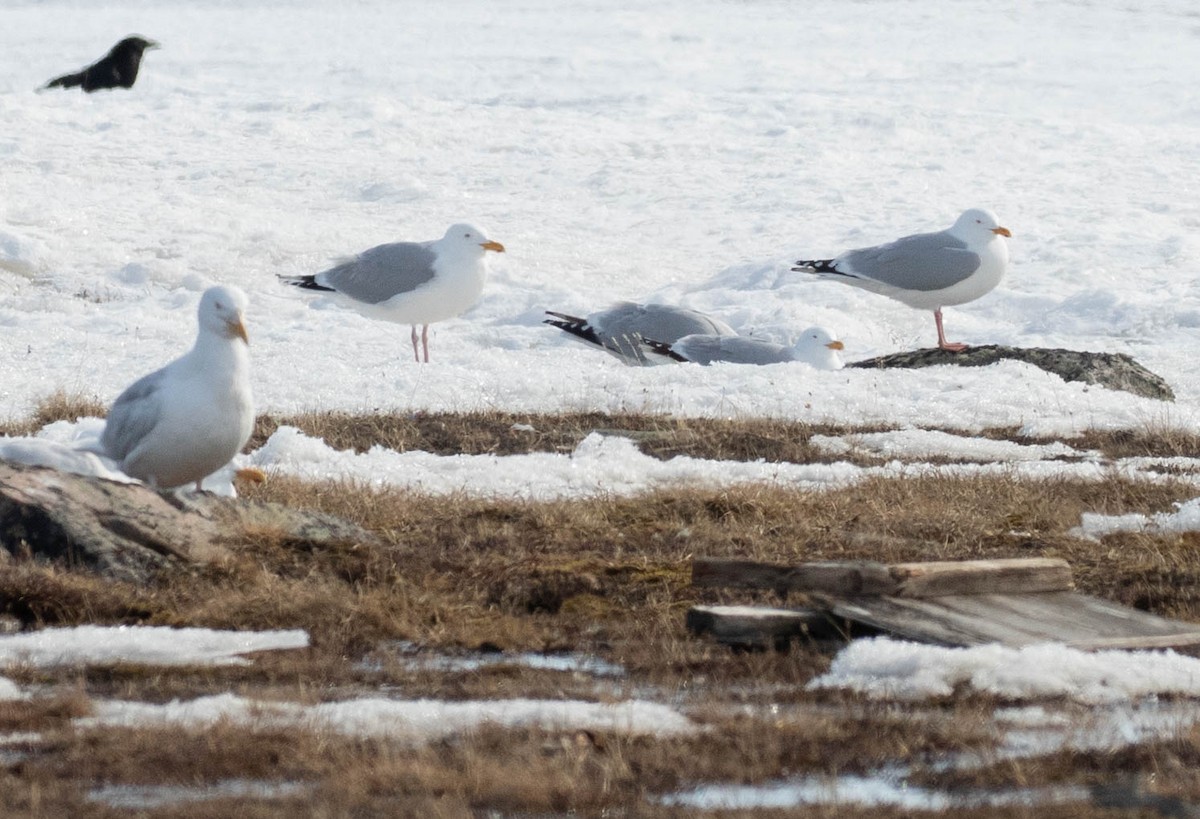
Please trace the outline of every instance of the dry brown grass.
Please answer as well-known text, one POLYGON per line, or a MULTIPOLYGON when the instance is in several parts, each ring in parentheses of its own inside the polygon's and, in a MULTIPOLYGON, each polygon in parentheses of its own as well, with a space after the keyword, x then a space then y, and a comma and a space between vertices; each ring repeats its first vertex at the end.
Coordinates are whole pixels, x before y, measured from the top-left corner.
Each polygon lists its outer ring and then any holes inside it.
MULTIPOLYGON (((0 800, 13 816, 118 815, 85 799, 88 789, 105 782, 198 784, 238 777, 313 783, 304 798, 221 800, 154 811, 169 816, 393 815, 467 816, 489 811, 535 814, 685 816, 652 800, 658 794, 705 781, 759 782, 790 774, 865 771, 894 760, 916 761, 989 744, 989 703, 960 697, 919 714, 804 690, 805 683, 828 668, 831 645, 798 645, 789 652, 734 652, 685 634, 682 615, 691 604, 778 598, 690 588, 690 562, 696 556, 751 558, 776 562, 865 559, 890 561, 1060 555, 1072 563, 1080 590, 1173 616, 1200 621, 1200 535, 1126 534, 1095 543, 1069 536, 1083 512, 1157 513, 1197 494, 1186 482, 1031 480, 1004 476, 873 478, 845 488, 817 493, 756 485, 722 490, 672 489, 635 497, 538 502, 421 495, 338 482, 309 483, 278 476, 243 489, 249 498, 339 515, 377 534, 380 543, 306 547, 264 531, 235 533, 224 562, 164 571, 145 587, 17 558, 0 565, 0 611, 29 624, 138 623, 236 628, 305 628, 314 642, 308 651, 263 654, 251 666, 159 669, 124 665, 78 669, 9 669, 9 677, 51 691, 46 698, 0 710, 0 730, 44 732, 23 762, 0 769, 0 800), (377 692, 384 687, 405 697, 656 697, 684 703, 709 729, 696 737, 665 739, 492 730, 418 747, 311 733, 223 726, 197 731, 75 729, 70 723, 100 697, 158 701, 224 692, 311 702, 377 692), (422 651, 578 651, 620 664, 627 676, 599 682, 587 675, 500 664, 463 672, 409 664, 395 640, 422 651), (813 710, 804 721, 731 716, 731 705, 786 704, 813 710)), ((657 456, 819 461, 811 435, 863 432, 772 421, 697 421, 648 416, 523 416, 498 413, 465 416, 313 415, 258 422, 258 442, 280 423, 291 423, 340 447, 508 453, 569 450, 595 429, 634 431, 641 447, 657 456)), ((1104 762, 1105 775, 1167 769, 1164 791, 1192 798, 1198 790, 1182 772, 1196 753, 1194 736, 1158 744, 1104 762)), ((1095 759, 1058 755, 939 784, 985 786, 1010 774, 1022 782, 1092 782, 1095 759)), ((1184 454, 1194 440, 1147 433, 1094 433, 1070 444, 1126 454, 1184 454)), ((64 396, 22 428, 96 409, 64 396)), ((1038 808, 1037 816, 1101 815, 1098 808, 1038 808)), ((1034 815, 996 808, 975 815, 1034 815)), ((815 808, 801 815, 836 815, 832 809, 815 808)))
POLYGON ((105 417, 108 408, 96 396, 77 393, 69 393, 59 390, 37 401, 32 415, 26 418, 0 422, 0 436, 24 436, 31 435, 45 426, 60 420, 75 421, 83 417, 105 417))

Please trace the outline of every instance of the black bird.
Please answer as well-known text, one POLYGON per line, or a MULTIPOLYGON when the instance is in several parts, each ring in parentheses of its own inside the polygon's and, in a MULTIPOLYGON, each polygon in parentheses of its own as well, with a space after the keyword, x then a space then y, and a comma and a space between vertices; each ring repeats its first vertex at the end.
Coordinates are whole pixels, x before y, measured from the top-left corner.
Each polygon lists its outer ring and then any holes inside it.
POLYGON ((118 87, 131 88, 136 80, 144 50, 159 48, 159 43, 139 36, 131 36, 120 41, 100 60, 79 72, 58 77, 50 81, 42 90, 56 87, 71 88, 81 85, 85 92, 118 87))

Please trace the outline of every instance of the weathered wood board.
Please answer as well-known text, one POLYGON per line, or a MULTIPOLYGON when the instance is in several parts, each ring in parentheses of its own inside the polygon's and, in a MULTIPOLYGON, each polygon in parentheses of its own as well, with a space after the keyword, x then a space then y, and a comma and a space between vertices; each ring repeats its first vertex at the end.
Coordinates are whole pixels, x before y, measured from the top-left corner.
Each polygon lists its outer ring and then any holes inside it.
POLYGON ((687 611, 686 626, 692 633, 710 635, 723 644, 737 646, 763 646, 778 645, 796 638, 829 634, 832 623, 827 612, 814 610, 770 608, 757 606, 696 606, 687 611))
POLYGON ((1008 560, 985 560, 894 564, 890 566, 869 561, 812 563, 790 566, 741 560, 697 559, 693 562, 692 585, 704 587, 773 589, 782 593, 794 591, 850 596, 934 597, 944 595, 987 593, 1020 593, 1065 590, 1073 587, 1069 564, 1057 558, 1023 558, 1008 560))
POLYGON ((946 595, 933 598, 884 597, 835 600, 830 610, 833 615, 910 640, 952 646, 966 646, 996 643, 1012 647, 1051 642, 1087 650, 1107 648, 1156 648, 1200 644, 1200 625, 1173 621, 1104 600, 1068 591, 1021 594, 946 595))
POLYGON ((1088 650, 1111 648, 1161 648, 1200 644, 1200 624, 1174 621, 1104 600, 1074 593, 1069 564, 1059 559, 1033 558, 1029 559, 896 564, 889 566, 871 562, 802 564, 790 567, 746 561, 696 560, 693 566, 693 581, 696 586, 769 589, 811 593, 810 606, 798 609, 715 606, 694 608, 688 615, 688 629, 735 645, 776 644, 794 637, 836 636, 838 622, 865 627, 908 639, 951 646, 967 646, 993 643, 1014 646, 1053 642, 1088 650))

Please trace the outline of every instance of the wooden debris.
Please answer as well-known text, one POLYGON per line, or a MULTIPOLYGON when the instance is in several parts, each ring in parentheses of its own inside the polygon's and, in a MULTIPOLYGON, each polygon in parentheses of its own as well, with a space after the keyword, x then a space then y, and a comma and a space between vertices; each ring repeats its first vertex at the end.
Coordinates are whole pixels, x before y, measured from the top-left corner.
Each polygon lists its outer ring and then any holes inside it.
POLYGON ((967 646, 993 643, 1014 646, 1053 642, 1088 650, 1111 648, 1146 649, 1200 644, 1200 625, 1171 620, 1097 598, 1074 593, 1069 564, 1060 559, 1036 558, 1028 559, 909 563, 886 566, 876 563, 809 563, 791 567, 745 561, 695 560, 692 581, 702 587, 750 588, 808 592, 809 608, 697 607, 688 613, 687 626, 695 634, 709 634, 730 645, 776 645, 799 636, 818 638, 848 634, 855 627, 923 642, 952 646, 967 646))
POLYGON ((734 646, 757 647, 778 646, 794 638, 830 633, 831 621, 825 612, 808 609, 788 609, 751 606, 696 606, 689 610, 686 617, 686 627, 693 633, 711 635, 721 643, 734 646))
POLYGON ((1071 569, 1066 560, 1047 558, 1028 558, 1025 559, 958 561, 895 564, 889 567, 891 576, 897 582, 897 588, 888 594, 901 597, 923 598, 956 595, 1028 593, 1069 590, 1073 588, 1071 569))
POLYGON ((892 593, 897 585, 885 564, 870 562, 842 562, 808 563, 793 567, 739 560, 698 559, 693 562, 692 585, 703 587, 771 589, 783 593, 791 591, 804 592, 818 591, 824 593, 846 595, 875 595, 892 593))

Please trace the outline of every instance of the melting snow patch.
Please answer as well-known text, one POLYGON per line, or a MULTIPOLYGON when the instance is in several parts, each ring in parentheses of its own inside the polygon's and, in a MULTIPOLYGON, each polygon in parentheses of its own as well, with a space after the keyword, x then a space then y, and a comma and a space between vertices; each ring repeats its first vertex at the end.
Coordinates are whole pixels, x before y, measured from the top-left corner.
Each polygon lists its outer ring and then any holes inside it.
POLYGON ((39 667, 82 664, 133 663, 156 665, 222 665, 245 664, 249 662, 238 655, 256 651, 303 648, 308 646, 308 634, 302 630, 258 631, 221 631, 199 628, 176 629, 165 627, 123 626, 110 627, 89 625, 71 628, 60 628, 0 637, 0 665, 23 663, 39 667))
POLYGON ((809 442, 822 451, 837 455, 849 453, 856 450, 889 458, 920 459, 939 457, 985 462, 1035 461, 1059 458, 1095 458, 1097 453, 1083 452, 1061 443, 1025 445, 1005 440, 995 440, 957 435, 935 430, 910 428, 895 431, 857 434, 843 437, 837 436, 814 435, 809 442))
POLYGON ((1013 699, 1062 697, 1089 704, 1121 702, 1163 694, 1200 697, 1200 660, 1171 652, 1081 651, 1050 643, 1017 648, 991 645, 963 648, 929 646, 883 638, 855 640, 835 657, 828 673, 811 681, 809 688, 840 688, 856 691, 874 698, 913 700, 951 695, 958 686, 967 686, 976 691, 1013 699))
POLYGON ((94 789, 87 794, 87 799, 113 808, 127 810, 143 810, 178 804, 228 798, 248 798, 261 799, 282 798, 301 795, 311 790, 311 786, 294 782, 273 782, 250 780, 232 779, 201 786, 161 785, 108 785, 94 789))
POLYGON ((1092 513, 1084 513, 1081 517, 1081 524, 1069 531, 1071 535, 1097 540, 1107 535, 1122 532, 1143 532, 1159 534, 1200 531, 1200 499, 1194 499, 1177 505, 1176 512, 1166 513, 1157 513, 1150 516, 1135 513, 1114 516, 1092 513))
POLYGON ((806 777, 797 780, 753 786, 710 785, 668 796, 662 801, 666 804, 708 810, 782 809, 806 805, 855 805, 871 807, 893 807, 909 810, 937 811, 983 807, 1022 806, 1069 803, 1089 799, 1089 791, 1081 786, 1032 789, 975 790, 951 793, 910 785, 901 778, 885 774, 872 776, 806 777))
POLYGON ((351 735, 391 736, 416 741, 428 741, 492 724, 504 727, 536 727, 548 730, 607 730, 638 734, 670 735, 692 731, 692 723, 677 711, 661 704, 635 700, 613 703, 525 699, 469 701, 359 699, 308 706, 292 703, 270 703, 245 699, 229 693, 189 701, 160 704, 115 701, 96 704, 95 716, 76 721, 83 726, 142 726, 154 723, 168 723, 200 728, 224 720, 250 724, 254 723, 328 729, 351 735))
POLYGON ((622 437, 589 434, 571 454, 541 453, 507 456, 483 455, 440 456, 421 451, 398 452, 377 445, 365 453, 339 451, 293 427, 280 427, 262 448, 248 456, 249 464, 310 480, 358 480, 374 486, 389 486, 436 494, 464 492, 487 497, 509 497, 538 500, 603 496, 628 496, 681 485, 719 487, 753 483, 811 490, 839 488, 870 477, 975 476, 1000 475, 1029 480, 1059 478, 1098 482, 1112 477, 1114 470, 1131 478, 1159 479, 1163 476, 1134 464, 1110 466, 1091 459, 1068 461, 1044 459, 1059 456, 1090 457, 1062 444, 1028 447, 1007 442, 979 442, 945 433, 912 432, 966 442, 956 456, 994 459, 984 463, 942 464, 891 462, 881 466, 859 467, 849 463, 811 464, 703 460, 680 455, 665 462, 643 454, 634 442, 622 437))

